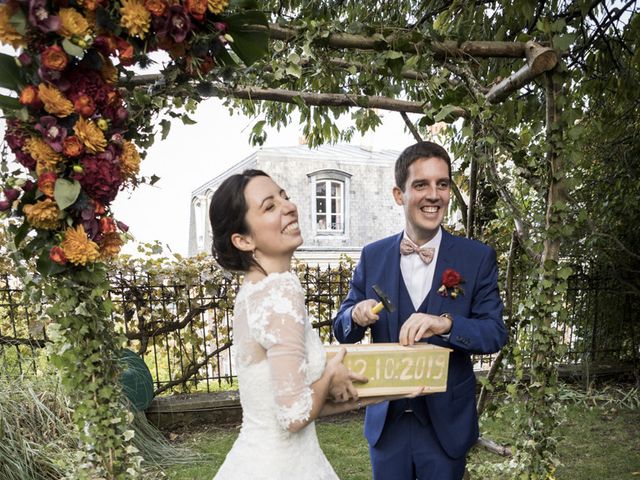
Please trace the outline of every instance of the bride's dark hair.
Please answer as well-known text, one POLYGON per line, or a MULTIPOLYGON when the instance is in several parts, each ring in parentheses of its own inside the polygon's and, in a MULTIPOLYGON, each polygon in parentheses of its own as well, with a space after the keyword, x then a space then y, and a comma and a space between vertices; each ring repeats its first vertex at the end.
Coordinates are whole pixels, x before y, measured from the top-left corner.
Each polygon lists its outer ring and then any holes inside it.
POLYGON ((258 269, 263 270, 254 257, 252 252, 248 252, 237 249, 231 241, 231 236, 236 233, 246 235, 249 231, 245 218, 248 209, 245 199, 244 192, 247 185, 252 178, 259 176, 270 177, 262 170, 250 169, 231 176, 222 182, 212 197, 209 212, 213 240, 212 245, 212 253, 219 265, 228 270, 245 272, 249 271, 252 266, 258 269))

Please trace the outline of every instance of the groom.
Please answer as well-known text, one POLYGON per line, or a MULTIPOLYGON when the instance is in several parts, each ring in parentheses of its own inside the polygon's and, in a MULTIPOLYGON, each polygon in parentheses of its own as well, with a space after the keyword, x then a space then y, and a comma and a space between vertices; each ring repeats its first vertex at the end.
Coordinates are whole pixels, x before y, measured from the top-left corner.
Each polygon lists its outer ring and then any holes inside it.
POLYGON ((405 231, 365 246, 353 275, 350 291, 334 321, 334 333, 341 343, 359 342, 370 327, 374 342, 398 342, 408 346, 420 341, 452 349, 446 391, 412 399, 380 403, 366 408, 364 433, 369 444, 374 480, 460 480, 464 475, 466 453, 479 436, 475 397, 475 379, 470 354, 475 353, 495 353, 506 344, 507 334, 502 318, 503 305, 499 294, 496 255, 493 249, 479 242, 451 235, 441 227, 451 196, 451 161, 445 149, 433 142, 420 142, 403 150, 396 162, 394 196, 396 203, 404 208, 405 231), (373 287, 378 284, 398 308, 392 313, 384 311, 377 315, 370 310, 377 302, 373 287))

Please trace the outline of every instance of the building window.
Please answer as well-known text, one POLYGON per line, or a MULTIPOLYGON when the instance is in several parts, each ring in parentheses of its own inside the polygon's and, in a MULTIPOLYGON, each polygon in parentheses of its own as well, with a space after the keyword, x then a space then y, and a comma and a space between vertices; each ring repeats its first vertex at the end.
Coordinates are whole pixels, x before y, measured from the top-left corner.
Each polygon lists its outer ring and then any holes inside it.
POLYGON ((333 180, 323 180, 316 181, 315 190, 315 210, 316 216, 315 220, 316 226, 317 233, 330 232, 344 232, 344 182, 333 180))
POLYGON ((310 174, 312 194, 312 221, 314 233, 319 236, 326 235, 346 235, 346 230, 347 210, 346 193, 348 189, 349 174, 335 170, 325 170, 310 174))

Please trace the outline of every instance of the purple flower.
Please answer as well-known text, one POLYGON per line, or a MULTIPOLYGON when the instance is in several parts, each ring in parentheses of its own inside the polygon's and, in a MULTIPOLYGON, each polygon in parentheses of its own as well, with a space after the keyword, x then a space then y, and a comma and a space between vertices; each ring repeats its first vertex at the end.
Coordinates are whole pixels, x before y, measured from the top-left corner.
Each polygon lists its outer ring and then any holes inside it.
POLYGON ((10 209, 11 208, 11 204, 10 202, 6 200, 2 200, 1 202, 0 200, 0 212, 6 211, 10 209))
POLYGON ((26 52, 22 52, 18 57, 19 62, 22 66, 26 67, 32 64, 32 57, 26 52))
POLYGON ((20 192, 18 189, 12 188, 6 188, 8 189, 4 189, 4 194, 6 198, 9 202, 14 202, 20 196, 20 192))
POLYGON ((55 117, 51 116, 44 116, 40 118, 40 122, 34 128, 39 132, 40 132, 44 139, 51 148, 57 152, 62 152, 63 148, 63 142, 67 136, 67 132, 66 128, 59 126, 55 117))
POLYGON ((35 186, 35 184, 32 180, 28 179, 29 180, 26 180, 22 187, 22 188, 24 192, 28 192, 32 190, 35 186))
POLYGON ((44 81, 50 83, 56 84, 62 77, 62 73, 63 72, 44 68, 42 65, 38 69, 38 76, 44 81))
POLYGON ((176 43, 182 43, 191 29, 191 21, 185 8, 181 5, 172 5, 168 12, 168 15, 164 24, 159 27, 158 34, 161 36, 171 36, 176 43))
POLYGON ((41 31, 45 33, 54 32, 60 28, 60 20, 58 16, 50 15, 50 13, 46 6, 46 0, 29 0, 29 13, 28 18, 32 26, 36 27, 41 31))

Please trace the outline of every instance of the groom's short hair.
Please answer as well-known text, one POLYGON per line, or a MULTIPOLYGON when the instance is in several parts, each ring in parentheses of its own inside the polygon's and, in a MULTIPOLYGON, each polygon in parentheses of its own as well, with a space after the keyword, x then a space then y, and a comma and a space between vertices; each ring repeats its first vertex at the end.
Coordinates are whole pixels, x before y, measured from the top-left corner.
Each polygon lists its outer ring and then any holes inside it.
POLYGON ((422 141, 406 148, 399 156, 395 164, 395 176, 396 186, 402 191, 404 191, 410 165, 415 161, 421 158, 439 158, 445 161, 448 167, 449 179, 451 179, 451 160, 446 150, 441 146, 433 142, 426 141, 422 141))

